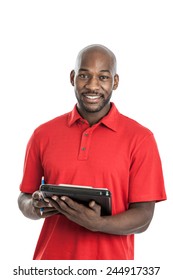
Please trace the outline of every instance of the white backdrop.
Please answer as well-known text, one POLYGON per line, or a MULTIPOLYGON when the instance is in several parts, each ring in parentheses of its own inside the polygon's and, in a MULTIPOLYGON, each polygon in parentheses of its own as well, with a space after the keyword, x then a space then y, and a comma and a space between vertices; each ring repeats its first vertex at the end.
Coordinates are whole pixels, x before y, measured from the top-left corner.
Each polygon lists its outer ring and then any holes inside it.
POLYGON ((146 232, 136 236, 135 255, 136 262, 142 266, 151 265, 164 267, 168 272, 171 264, 168 254, 173 251, 172 233, 172 218, 173 178, 172 174, 173 158, 173 151, 172 146, 173 140, 172 123, 173 115, 171 98, 173 93, 172 76, 173 55, 172 28, 173 24, 171 0, 156 1, 122 0, 90 0, 82 1, 78 0, 48 1, 33 0, 27 1, 23 0, 9 1, 0 1, 0 111, 1 132, 0 159, 1 181, 1 256, 3 256, 5 271, 9 271, 16 265, 32 263, 32 256, 43 221, 34 221, 24 218, 18 209, 17 200, 22 173, 25 150, 27 142, 34 129, 40 124, 48 120, 71 110, 76 102, 73 89, 69 81, 69 73, 73 69, 76 56, 79 50, 89 44, 98 43, 105 45, 116 54, 118 63, 118 73, 120 77, 120 83, 112 98, 121 112, 138 121, 152 130, 157 141, 162 161, 168 200, 157 204, 154 217, 151 226, 146 232))

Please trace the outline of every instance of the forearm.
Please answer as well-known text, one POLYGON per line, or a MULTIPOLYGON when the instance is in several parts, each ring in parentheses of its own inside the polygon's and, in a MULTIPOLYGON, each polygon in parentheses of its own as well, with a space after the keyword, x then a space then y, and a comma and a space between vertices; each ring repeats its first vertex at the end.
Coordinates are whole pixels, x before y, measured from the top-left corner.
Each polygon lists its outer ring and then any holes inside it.
POLYGON ((60 198, 56 196, 53 196, 52 199, 49 199, 49 203, 60 213, 66 216, 70 220, 92 231, 105 233, 117 235, 126 235, 130 234, 139 233, 145 231, 149 225, 151 221, 154 211, 155 201, 147 202, 131 203, 128 210, 123 212, 116 215, 108 216, 101 216, 101 207, 93 201, 90 202, 88 207, 76 202, 68 197, 64 196, 60 198))
POLYGON ((18 201, 19 208, 25 217, 26 216, 28 218, 35 220, 40 219, 40 216, 38 216, 35 210, 35 209, 32 204, 32 195, 30 194, 21 193, 19 196, 18 201))
MULTIPOLYGON (((153 215, 154 207, 155 202, 149 202, 147 208, 145 207, 132 207, 126 211, 122 213, 112 216, 104 216, 99 219, 97 224, 96 225, 95 231, 98 231, 110 234, 121 235, 127 235, 131 234, 140 233, 146 230, 148 227, 151 221, 153 215)), ((146 203, 144 203, 145 205, 146 206, 146 203)))

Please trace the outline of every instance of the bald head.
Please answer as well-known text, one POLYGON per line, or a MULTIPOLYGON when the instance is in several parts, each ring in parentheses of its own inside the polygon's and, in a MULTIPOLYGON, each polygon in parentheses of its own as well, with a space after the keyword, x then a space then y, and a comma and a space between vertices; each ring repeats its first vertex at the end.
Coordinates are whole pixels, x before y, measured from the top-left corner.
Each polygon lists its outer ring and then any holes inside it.
POLYGON ((92 60, 96 58, 101 60, 103 59, 107 60, 109 64, 110 64, 114 75, 116 74, 116 58, 114 54, 111 50, 104 46, 99 44, 94 44, 86 47, 80 51, 77 57, 75 67, 75 72, 77 72, 81 66, 82 62, 83 61, 92 60))
POLYGON ((114 54, 109 49, 102 45, 89 45, 80 51, 77 57, 76 62, 75 70, 72 70, 70 74, 70 79, 71 83, 74 87, 75 94, 78 102, 77 107, 81 115, 91 124, 98 122, 101 118, 107 114, 111 107, 110 102, 113 90, 117 89, 119 81, 119 78, 116 72, 116 59, 114 54))

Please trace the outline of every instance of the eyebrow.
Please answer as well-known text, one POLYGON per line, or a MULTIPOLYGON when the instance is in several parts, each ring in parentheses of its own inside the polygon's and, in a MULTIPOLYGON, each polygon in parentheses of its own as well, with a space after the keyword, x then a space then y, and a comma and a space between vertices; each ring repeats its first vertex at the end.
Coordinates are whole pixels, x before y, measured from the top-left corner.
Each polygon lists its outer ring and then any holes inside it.
MULTIPOLYGON (((80 68, 79 71, 89 71, 89 70, 84 68, 80 68)), ((106 72, 110 73, 110 71, 108 70, 101 70, 98 72, 106 72)))
POLYGON ((108 70, 102 70, 99 72, 106 72, 110 73, 110 71, 108 70))
POLYGON ((80 68, 79 71, 90 71, 88 69, 80 68))

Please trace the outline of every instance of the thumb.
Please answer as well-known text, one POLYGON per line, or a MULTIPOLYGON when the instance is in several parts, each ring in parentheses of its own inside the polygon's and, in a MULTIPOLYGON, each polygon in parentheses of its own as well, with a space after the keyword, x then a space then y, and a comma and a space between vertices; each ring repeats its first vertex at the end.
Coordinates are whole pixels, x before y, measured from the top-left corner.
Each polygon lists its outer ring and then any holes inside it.
POLYGON ((32 194, 32 198, 36 200, 41 200, 42 198, 42 196, 40 192, 38 191, 37 191, 32 194))

